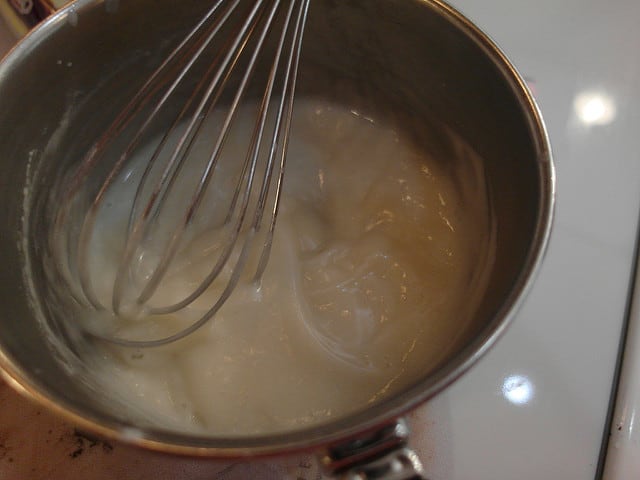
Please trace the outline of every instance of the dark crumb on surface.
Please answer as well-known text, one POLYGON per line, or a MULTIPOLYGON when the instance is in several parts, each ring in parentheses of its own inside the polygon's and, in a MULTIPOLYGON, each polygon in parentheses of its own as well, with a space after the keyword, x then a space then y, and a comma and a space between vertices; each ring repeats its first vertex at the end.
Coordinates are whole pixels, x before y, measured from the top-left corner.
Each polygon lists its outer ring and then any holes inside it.
POLYGON ((109 453, 113 450, 113 446, 111 444, 96 437, 76 429, 74 429, 73 434, 75 449, 68 455, 72 458, 76 458, 84 453, 85 450, 92 449, 98 445, 102 446, 102 452, 109 453))
POLYGON ((83 446, 86 441, 88 447, 90 448, 94 447, 100 443, 99 439, 93 435, 87 434, 76 429, 74 429, 74 436, 77 442, 83 444, 83 446))
POLYGON ((82 449, 84 448, 78 448, 68 455, 72 458, 76 458, 82 454, 84 450, 82 449))

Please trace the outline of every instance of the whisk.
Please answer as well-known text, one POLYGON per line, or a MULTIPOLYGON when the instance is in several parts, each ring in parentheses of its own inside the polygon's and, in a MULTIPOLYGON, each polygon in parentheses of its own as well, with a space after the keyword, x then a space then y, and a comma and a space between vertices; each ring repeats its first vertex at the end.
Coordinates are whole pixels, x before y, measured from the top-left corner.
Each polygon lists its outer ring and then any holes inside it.
POLYGON ((249 3, 238 0, 218 0, 151 75, 85 155, 67 187, 53 224, 53 255, 58 272, 69 288, 76 302, 117 317, 140 314, 161 315, 182 310, 200 297, 220 275, 225 266, 230 272, 217 299, 206 312, 186 328, 163 338, 138 340, 90 331, 91 335, 121 346, 142 348, 164 345, 188 336, 213 318, 235 289, 247 265, 247 259, 252 248, 259 252, 254 281, 259 282, 268 262, 280 200, 292 119, 294 96, 303 35, 310 0, 254 0, 249 3), (161 307, 149 306, 149 301, 163 281, 198 212, 202 210, 205 197, 220 167, 219 161, 233 121, 249 88, 254 88, 256 66, 269 61, 266 78, 262 80, 256 118, 237 181, 230 197, 222 229, 225 233, 217 259, 206 277, 195 289, 179 301, 161 307), (119 260, 110 304, 103 304, 96 292, 88 258, 98 215, 107 195, 136 153, 152 137, 159 139, 146 159, 129 214, 123 248, 119 260), (159 235, 158 220, 180 194, 177 180, 181 172, 199 168, 195 183, 190 186, 175 228, 162 234, 166 236, 160 243, 154 237, 159 235), (129 293, 132 265, 139 260, 140 247, 150 241, 162 244, 155 266, 128 304, 125 299, 129 293), (223 102, 224 111, 215 136, 203 138, 203 126, 223 102), (195 166, 189 157, 196 142, 210 142, 210 155, 195 166), (115 159, 83 207, 82 198, 95 175, 115 155, 115 159), (190 92, 183 103, 175 101, 185 89, 190 92), (231 88, 231 102, 221 101, 231 88), (83 211, 77 223, 77 209, 83 211), (259 237, 263 244, 252 245, 259 237))

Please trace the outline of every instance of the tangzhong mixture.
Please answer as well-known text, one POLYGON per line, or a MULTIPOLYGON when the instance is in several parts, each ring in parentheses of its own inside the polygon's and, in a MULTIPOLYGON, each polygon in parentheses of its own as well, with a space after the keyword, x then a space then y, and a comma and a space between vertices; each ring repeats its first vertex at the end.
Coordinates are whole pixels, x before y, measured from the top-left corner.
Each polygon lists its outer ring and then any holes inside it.
MULTIPOLYGON (((462 144, 457 147, 457 158, 432 158, 394 128, 333 104, 302 99, 298 101, 281 206, 271 255, 259 292, 252 284, 242 283, 212 321, 190 337, 165 347, 141 350, 99 345, 91 366, 104 393, 127 407, 130 415, 178 431, 211 432, 217 435, 246 435, 290 430, 349 414, 415 381, 448 354, 463 330, 484 287, 484 274, 492 258, 491 215, 480 158, 462 144)), ((114 225, 125 220, 136 183, 124 174, 98 220, 90 261, 98 292, 108 305, 118 242, 114 225)), ((169 302, 188 293, 210 269, 218 238, 205 230, 193 238, 189 249, 178 256, 179 267, 167 278, 154 298, 169 302)), ((215 285, 188 308, 159 320, 123 323, 116 334, 125 337, 155 338, 192 322, 214 302, 219 290, 215 285)), ((88 311, 85 320, 94 324, 102 320, 88 311)))

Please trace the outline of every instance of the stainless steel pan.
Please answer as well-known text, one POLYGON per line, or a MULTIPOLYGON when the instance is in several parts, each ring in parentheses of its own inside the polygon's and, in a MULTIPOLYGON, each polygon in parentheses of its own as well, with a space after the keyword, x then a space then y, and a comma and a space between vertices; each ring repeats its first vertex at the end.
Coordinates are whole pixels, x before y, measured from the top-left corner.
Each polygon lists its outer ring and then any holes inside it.
POLYGON ((497 224, 497 255, 487 293, 458 346, 445 361, 414 384, 376 404, 330 423, 282 434, 244 438, 203 437, 137 426, 117 412, 100 405, 59 359, 42 329, 47 320, 29 295, 31 290, 43 291, 42 250, 47 232, 45 193, 105 126, 136 86, 207 5, 202 0, 157 0, 115 1, 79 0, 55 14, 29 34, 0 64, 0 258, 0 364, 5 377, 15 388, 83 427, 103 435, 161 451, 196 456, 231 458, 284 454, 304 450, 318 451, 328 471, 345 476, 367 473, 367 478, 419 478, 419 462, 406 446, 408 431, 400 417, 446 387, 476 362, 502 334, 531 283, 549 235, 554 197, 554 176, 548 140, 538 109, 520 76, 496 46, 461 14, 438 0, 313 0, 305 40, 299 95, 323 95, 341 102, 362 91, 380 100, 380 109, 386 112, 404 112, 424 123, 424 142, 437 142, 436 125, 446 125, 463 138, 484 158, 497 224), (25 183, 34 192, 25 203, 25 183), (26 261, 33 275, 25 275, 26 261))

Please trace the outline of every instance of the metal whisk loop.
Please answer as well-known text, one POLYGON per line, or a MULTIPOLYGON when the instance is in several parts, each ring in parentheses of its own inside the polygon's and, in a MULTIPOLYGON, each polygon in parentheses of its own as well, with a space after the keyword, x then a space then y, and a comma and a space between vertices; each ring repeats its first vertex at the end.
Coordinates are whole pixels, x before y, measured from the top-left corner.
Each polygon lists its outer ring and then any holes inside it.
MULTIPOLYGON (((223 63, 223 67, 213 79, 173 152, 160 181, 156 187, 140 218, 134 225, 129 235, 115 281, 112 307, 115 313, 119 314, 125 288, 129 285, 126 279, 132 259, 147 231, 152 219, 157 217, 165 204, 164 200, 170 194, 176 178, 183 166, 193 141, 202 125, 204 117, 215 107, 215 103, 209 102, 212 97, 217 98, 216 90, 225 86, 220 84, 224 69, 232 58, 241 52, 241 45, 246 44, 246 36, 256 24, 246 22, 223 63)), ((219 136, 182 221, 172 236, 168 246, 136 301, 134 307, 142 307, 152 296, 170 265, 176 253, 186 228, 190 225, 201 204, 204 193, 210 181, 227 138, 231 124, 244 94, 254 67, 270 28, 280 2, 274 2, 242 80, 227 114, 219 136)), ((249 22, 254 22, 262 2, 257 2, 249 18, 249 22)), ((248 176, 250 190, 252 176, 248 176)), ((243 224, 240 218, 238 229, 243 224)))
MULTIPOLYGON (((88 250, 94 229, 98 211, 103 203, 105 196, 119 175, 143 136, 164 105, 168 102, 180 84, 210 43, 214 40, 221 27, 229 18, 241 1, 235 0, 222 17, 213 23, 202 43, 162 96, 119 158, 97 194, 83 223, 79 239, 78 261, 80 285, 85 296, 94 308, 105 309, 96 296, 88 266, 88 250)), ((124 129, 144 105, 151 99, 153 91, 158 88, 155 83, 170 65, 172 61, 188 47, 188 41, 194 38, 197 31, 192 31, 187 37, 170 55, 152 75, 125 110, 129 116, 122 115, 117 118, 112 127, 111 135, 104 139, 105 144, 124 129)), ((215 88, 242 42, 263 1, 257 2, 237 41, 229 51, 212 83, 211 89, 215 88)), ((205 16, 205 20, 200 22, 194 30, 200 30, 205 25, 207 20, 212 19, 224 0, 220 0, 205 16)), ((170 168, 180 152, 178 150, 168 166, 170 168)), ((97 152, 102 153, 103 144, 99 144, 97 152)), ((150 166, 156 158, 155 152, 149 163, 150 166)), ((136 208, 135 200, 131 215, 135 213, 136 208)))
MULTIPOLYGON (((255 282, 259 281, 265 268, 271 244, 283 174, 293 107, 293 101, 300 47, 308 2, 299 11, 295 24, 299 27, 294 30, 292 42, 293 46, 285 69, 284 82, 276 116, 265 173, 258 198, 253 221, 242 251, 233 271, 241 272, 255 236, 261 229, 267 200, 270 190, 277 153, 280 148, 281 157, 278 166, 275 201, 271 212, 270 227, 254 277, 255 282), (285 124, 281 123, 286 113, 285 124)), ((258 146, 262 144, 269 106, 272 95, 277 73, 286 39, 287 29, 281 35, 264 96, 260 107, 259 119, 256 124, 243 170, 242 179, 247 168, 250 167, 249 184, 244 190, 243 200, 240 215, 218 261, 210 273, 194 292, 183 300, 168 307, 150 309, 151 314, 164 314, 174 312, 187 306, 200 296, 212 283, 227 263, 244 223, 259 153, 258 146)), ((232 292, 240 277, 232 274, 233 281, 229 282, 227 289, 222 295, 224 302, 232 292)), ((227 220, 229 222, 242 189, 236 188, 227 220)), ((284 24, 289 25, 294 12, 294 4, 292 1, 284 24)), ((210 316, 214 315, 218 307, 209 312, 210 316)))
MULTIPOLYGON (((104 309, 94 292, 91 280, 86 269, 87 249, 95 222, 96 213, 102 204, 106 193, 117 177, 128 159, 128 155, 124 154, 118 159, 102 187, 95 197, 86 216, 78 241, 78 272, 79 282, 75 281, 69 262, 73 257, 69 244, 67 224, 73 199, 77 196, 91 173, 103 158, 106 148, 130 123, 153 97, 153 93, 159 85, 158 77, 170 68, 171 64, 177 60, 182 63, 181 72, 173 83, 175 87, 193 64, 204 48, 213 38, 241 1, 236 0, 219 19, 207 29, 208 37, 202 44, 199 52, 188 56, 183 55, 194 38, 204 29, 226 1, 218 0, 196 25, 147 80, 125 107, 110 126, 96 142, 83 159, 76 173, 67 186, 62 203, 63 207, 56 213, 54 221, 55 241, 50 247, 58 260, 58 273, 70 288, 72 296, 80 303, 88 302, 93 308, 104 309), (183 58, 190 59, 185 68, 183 58)), ((169 96, 174 89, 170 88, 165 96, 169 96)), ((132 149, 136 142, 132 142, 132 149)))
MULTIPOLYGON (((288 61, 286 72, 286 82, 284 86, 276 122, 280 133, 280 124, 284 113, 283 139, 276 180, 275 200, 272 205, 270 217, 269 228, 258 264, 254 278, 254 282, 259 282, 266 267, 271 249, 280 200, 285 169, 293 111, 294 99, 297 80, 297 76, 303 37, 310 0, 303 0, 296 20, 293 41, 293 52, 288 61), (284 101, 285 95, 287 99, 286 106, 284 101)), ((257 210, 258 217, 255 224, 260 225, 264 214, 265 203, 268 191, 261 199, 261 206, 257 210)), ((275 154, 275 145, 272 144, 272 154, 270 154, 270 162, 275 154)), ((270 183, 273 171, 271 167, 268 174, 270 183)))
MULTIPOLYGON (((127 229, 127 237, 116 275, 111 308, 117 316, 125 309, 153 315, 175 312, 191 304, 209 288, 229 262, 234 250, 239 249, 239 254, 230 267, 230 277, 224 280, 224 288, 208 311, 188 327, 169 336, 153 340, 134 340, 92 333, 96 337, 121 346, 142 348, 164 345, 188 336, 208 322, 219 310, 235 289, 242 275, 254 242, 266 220, 268 228, 260 249, 254 280, 259 281, 266 266, 273 238, 283 180, 303 33, 310 0, 292 0, 288 6, 244 162, 223 227, 228 233, 213 266, 204 280, 184 298, 170 305, 158 307, 147 306, 147 302, 153 297, 176 256, 185 233, 203 204, 203 199, 216 171, 221 152, 266 40, 282 1, 257 1, 233 38, 225 56, 209 68, 216 72, 209 84, 200 83, 163 136, 150 158, 150 164, 157 160, 176 127, 187 117, 187 125, 180 135, 157 179, 152 181, 151 165, 146 167, 136 194, 127 229), (172 233, 151 273, 131 299, 126 297, 127 289, 131 287, 131 267, 136 254, 152 234, 155 224, 162 215, 179 174, 182 169, 207 116, 211 114, 254 30, 263 17, 253 49, 210 155, 201 173, 195 190, 177 227, 172 233), (262 178, 257 182, 259 156, 264 149, 268 151, 262 178), (273 128, 267 128, 273 99, 278 97, 273 128), (279 94, 274 92, 279 72, 282 78, 279 94), (257 188, 257 199, 251 193, 257 188), (142 191, 151 191, 145 197, 142 191), (195 109, 187 115, 196 103, 195 109)), ((193 65, 193 59, 187 62, 143 123, 108 176, 91 206, 83 223, 79 239, 78 260, 78 273, 83 294, 95 309, 105 309, 94 293, 87 258, 98 211, 105 195, 155 116, 193 65)), ((225 2, 221 0, 207 14, 207 19, 200 22, 196 29, 204 29, 205 42, 210 42, 235 9, 240 0, 234 2, 224 10, 222 19, 207 28, 203 26, 225 2)), ((136 102, 148 102, 158 87, 150 80, 143 88, 144 92, 136 96, 136 102)), ((116 124, 109 135, 116 135, 124 128, 116 124)), ((157 71, 151 76, 154 80, 162 78, 165 73, 157 71)), ((193 55, 201 55, 205 47, 200 45, 193 55)), ((128 116, 137 113, 137 107, 128 108, 128 116)), ((159 70, 168 68, 170 61, 165 60, 159 70)), ((98 155, 91 155, 89 162, 95 162, 98 155)), ((183 41, 179 47, 185 49, 188 42, 183 41)), ((190 32, 189 39, 196 37, 195 32, 190 32)), ((127 125, 130 119, 119 120, 127 125)))

